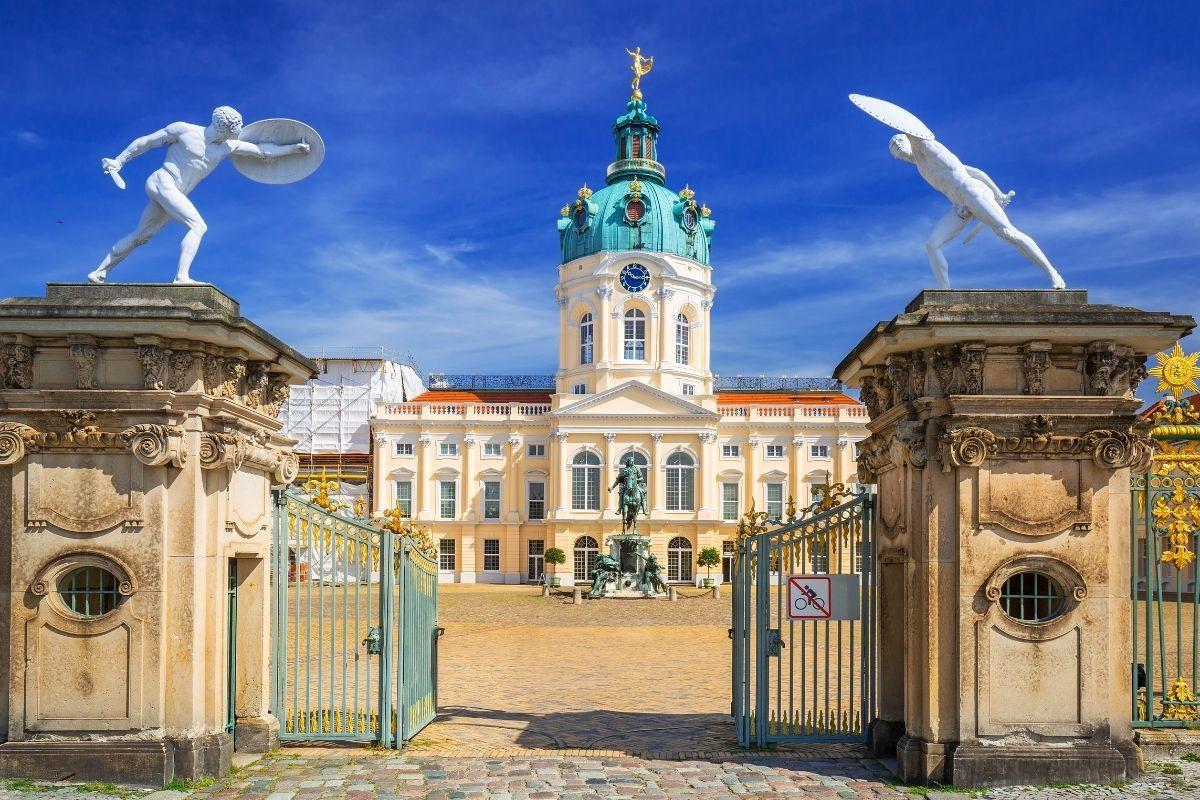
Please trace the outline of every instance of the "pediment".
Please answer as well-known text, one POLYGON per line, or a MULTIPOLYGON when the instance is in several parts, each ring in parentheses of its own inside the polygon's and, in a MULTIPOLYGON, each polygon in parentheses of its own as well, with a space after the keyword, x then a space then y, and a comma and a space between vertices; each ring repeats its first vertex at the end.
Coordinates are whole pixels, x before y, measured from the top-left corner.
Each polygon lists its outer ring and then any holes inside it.
POLYGON ((641 382, 632 380, 556 412, 557 417, 668 417, 717 418, 719 415, 700 406, 641 382))

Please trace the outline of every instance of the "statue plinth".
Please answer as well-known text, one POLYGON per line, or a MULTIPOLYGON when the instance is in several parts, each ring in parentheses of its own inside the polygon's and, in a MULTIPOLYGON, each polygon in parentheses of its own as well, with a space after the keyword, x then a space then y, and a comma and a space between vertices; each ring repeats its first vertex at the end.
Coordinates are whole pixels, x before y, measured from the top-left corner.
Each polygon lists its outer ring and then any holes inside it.
POLYGON ((835 376, 860 391, 871 415, 870 436, 859 445, 859 481, 878 484, 877 588, 879 603, 879 717, 871 726, 872 745, 879 756, 895 751, 904 781, 962 786, 1124 781, 1141 769, 1131 727, 1130 538, 1130 474, 1148 463, 1151 445, 1139 425, 1137 390, 1147 355, 1168 347, 1195 326, 1191 317, 1087 303, 1085 291, 925 291, 894 319, 879 323, 837 368, 835 376), (1026 598, 1041 593, 1046 603, 1026 598))
POLYGON ((233 742, 226 725, 232 722, 239 750, 266 751, 277 745, 279 727, 269 707, 271 486, 292 481, 298 463, 276 417, 291 384, 305 381, 316 372, 314 364, 241 315, 236 301, 211 286, 49 284, 46 297, 0 300, 0 495, 10 499, 0 520, 1 599, 0 651, 6 672, 0 776, 107 781, 160 786, 176 777, 190 780, 228 772, 233 742), (235 656, 233 720, 226 717, 230 646, 235 656), (229 586, 237 604, 236 631, 227 630, 229 586))

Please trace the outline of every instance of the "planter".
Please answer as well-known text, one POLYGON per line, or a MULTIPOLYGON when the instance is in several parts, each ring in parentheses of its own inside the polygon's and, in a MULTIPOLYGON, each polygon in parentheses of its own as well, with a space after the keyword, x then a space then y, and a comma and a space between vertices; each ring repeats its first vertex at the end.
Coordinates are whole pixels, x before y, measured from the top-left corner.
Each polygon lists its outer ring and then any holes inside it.
POLYGON ((703 588, 713 588, 715 584, 714 579, 710 578, 703 578, 703 588))
POLYGON ((552 576, 549 580, 549 585, 554 588, 559 588, 562 584, 562 578, 559 576, 552 576))

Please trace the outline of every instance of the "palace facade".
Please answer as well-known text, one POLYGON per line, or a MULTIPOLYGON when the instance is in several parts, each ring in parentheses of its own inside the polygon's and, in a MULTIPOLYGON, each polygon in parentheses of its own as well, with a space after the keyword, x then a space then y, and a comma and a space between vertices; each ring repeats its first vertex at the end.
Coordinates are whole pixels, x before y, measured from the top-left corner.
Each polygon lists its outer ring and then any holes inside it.
POLYGON ((612 484, 618 463, 630 455, 648 478, 649 516, 638 521, 672 582, 693 582, 708 575, 695 565, 700 549, 717 548, 724 560, 712 575, 728 580, 738 519, 752 504, 772 518, 783 517, 790 499, 804 507, 833 484, 855 481, 855 444, 866 436, 867 410, 831 381, 716 377, 710 369, 714 282, 709 250, 716 221, 687 185, 678 192, 666 188, 664 167, 656 160, 659 125, 637 91, 614 126, 616 157, 607 170, 605 187, 593 191, 584 185, 558 219, 561 260, 554 292, 559 307, 558 370, 555 376, 431 376, 428 390, 408 403, 379 404, 371 420, 374 448, 371 506, 378 509, 397 506, 431 529, 438 544, 443 581, 514 583, 539 580, 544 573, 577 582, 590 581, 593 560, 620 526, 612 484), (545 564, 549 548, 561 548, 568 560, 558 568, 545 564))

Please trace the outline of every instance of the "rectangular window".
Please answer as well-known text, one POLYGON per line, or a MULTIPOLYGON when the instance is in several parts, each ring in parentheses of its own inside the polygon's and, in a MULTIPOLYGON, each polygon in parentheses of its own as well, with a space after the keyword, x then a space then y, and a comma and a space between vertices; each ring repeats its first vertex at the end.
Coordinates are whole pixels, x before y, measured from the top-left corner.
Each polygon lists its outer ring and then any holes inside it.
POLYGON ((449 442, 440 442, 438 446, 438 452, 440 457, 456 457, 458 453, 457 443, 449 442))
POLYGON ((456 483, 453 481, 440 481, 440 501, 439 516, 443 519, 453 519, 457 516, 456 503, 456 483))
POLYGON ((484 519, 500 519, 501 489, 501 485, 499 481, 484 481, 484 519))
POLYGON ((739 483, 722 483, 722 518, 726 521, 737 521, 739 517, 739 483))
POLYGON ((443 571, 454 571, 456 567, 455 539, 443 539, 439 541, 439 569, 443 571))
POLYGON ((486 442, 483 447, 483 455, 486 457, 501 457, 503 454, 502 444, 498 443, 486 442))
POLYGON ((542 482, 530 482, 528 485, 528 520, 541 520, 545 518, 545 484, 542 482))
POLYGON ((395 456, 412 456, 414 453, 414 445, 410 442, 395 442, 395 456))
POLYGON ((593 325, 591 313, 586 313, 581 321, 580 328, 580 363, 584 365, 592 363, 593 359, 593 325))
POLYGON ((544 540, 528 540, 527 573, 527 581, 540 581, 544 572, 544 540))
POLYGON ((688 468, 676 468, 668 467, 666 477, 666 511, 694 511, 694 469, 688 468))
POLYGON ((600 510, 599 493, 599 467, 586 466, 582 467, 577 466, 572 468, 572 510, 600 510))
POLYGON ((829 458, 829 449, 828 445, 820 445, 814 444, 810 446, 810 458, 815 459, 824 459, 829 458))
POLYGON ((778 520, 782 518, 783 514, 783 483, 768 483, 766 486, 766 512, 769 520, 778 520))
POLYGON ((527 455, 530 457, 544 457, 546 453, 544 444, 527 444, 527 455))
POLYGON ((583 395, 587 394, 587 383, 575 383, 572 387, 572 393, 576 395, 583 395))
POLYGON ((499 571, 500 567, 500 540, 496 539, 484 539, 484 550, 483 569, 486 571, 499 571))
POLYGON ((624 318, 624 359, 629 360, 645 360, 645 346, 646 342, 645 325, 645 319, 640 311, 633 310, 624 318))
POLYGON ((722 458, 738 458, 740 455, 740 448, 738 445, 726 444, 722 446, 721 452, 722 458))
POLYGON ((687 396, 695 396, 695 385, 690 383, 686 383, 682 385, 682 395, 687 396))
POLYGON ((812 573, 821 573, 828 572, 828 542, 821 540, 815 540, 809 543, 809 559, 812 573))
POLYGON ((676 337, 675 342, 676 350, 675 357, 676 363, 683 364, 687 364, 689 359, 689 349, 690 330, 686 317, 681 314, 677 317, 676 326, 676 337))
POLYGON ((412 513, 412 493, 413 485, 411 481, 399 481, 395 483, 396 491, 396 502, 403 514, 407 516, 411 517, 412 513))
POLYGON ((772 445, 770 444, 766 446, 766 457, 773 459, 781 459, 785 457, 785 449, 784 445, 772 445))

